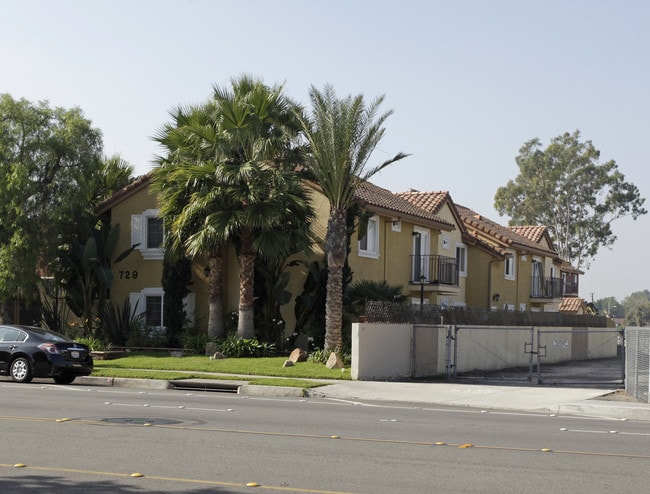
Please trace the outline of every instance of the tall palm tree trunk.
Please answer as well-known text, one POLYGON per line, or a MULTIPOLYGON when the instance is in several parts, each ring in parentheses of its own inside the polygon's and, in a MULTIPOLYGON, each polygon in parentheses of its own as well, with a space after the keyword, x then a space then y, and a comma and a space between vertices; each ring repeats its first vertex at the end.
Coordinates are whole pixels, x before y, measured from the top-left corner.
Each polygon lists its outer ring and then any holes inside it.
POLYGON ((208 261, 209 267, 209 302, 208 325, 208 337, 212 339, 215 338, 222 338, 226 337, 223 316, 224 282, 223 284, 224 262, 223 249, 219 247, 212 250, 208 261))
POLYGON ((245 338, 249 339, 254 338, 255 334, 254 321, 254 268, 256 256, 253 249, 254 234, 251 228, 243 227, 241 235, 241 243, 239 256, 240 272, 240 289, 239 312, 237 335, 240 338, 245 338))
POLYGON ((340 351, 342 347, 343 299, 343 271, 347 250, 346 221, 346 211, 342 209, 331 209, 325 245, 328 265, 328 271, 326 305, 326 322, 324 351, 340 351))

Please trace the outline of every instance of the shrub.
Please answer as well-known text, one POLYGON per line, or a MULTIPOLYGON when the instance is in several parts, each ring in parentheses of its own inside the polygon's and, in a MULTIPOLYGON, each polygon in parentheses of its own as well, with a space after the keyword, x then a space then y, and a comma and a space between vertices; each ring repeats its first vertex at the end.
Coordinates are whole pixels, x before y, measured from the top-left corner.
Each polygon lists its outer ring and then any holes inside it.
POLYGON ((224 339, 217 341, 220 352, 229 357, 264 357, 276 354, 275 353, 275 344, 270 343, 260 342, 256 339, 237 338, 234 334, 224 339))
POLYGON ((146 326, 142 317, 131 323, 131 327, 128 339, 125 346, 130 347, 161 348, 166 346, 167 340, 165 332, 159 328, 146 326))
POLYGON ((204 333, 193 331, 186 331, 181 335, 181 341, 183 348, 188 350, 192 350, 199 354, 204 354, 206 349, 206 344, 211 340, 206 333, 204 333))
POLYGON ((101 323, 101 328, 106 338, 115 345, 124 346, 129 338, 133 327, 138 326, 144 315, 136 313, 138 303, 132 309, 129 297, 126 297, 121 306, 110 301, 105 304, 101 311, 100 317, 101 323))
POLYGON ((106 351, 111 349, 111 343, 106 343, 100 339, 88 336, 86 337, 80 337, 75 339, 76 342, 86 345, 93 351, 106 351))
MULTIPOLYGON (((326 364, 329 358, 331 351, 326 352, 325 350, 316 349, 309 354, 308 361, 324 364, 326 364)), ((347 351, 343 351, 341 352, 337 352, 345 365, 348 366, 351 364, 351 354, 347 351)))

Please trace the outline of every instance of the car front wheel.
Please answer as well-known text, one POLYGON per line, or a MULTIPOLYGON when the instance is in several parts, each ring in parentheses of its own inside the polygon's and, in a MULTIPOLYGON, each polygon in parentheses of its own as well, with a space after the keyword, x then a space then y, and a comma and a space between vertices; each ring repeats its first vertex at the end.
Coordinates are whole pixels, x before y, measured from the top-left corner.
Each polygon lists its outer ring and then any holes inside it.
POLYGON ((10 374, 13 380, 17 382, 23 383, 27 383, 31 381, 33 377, 30 363, 27 359, 23 357, 19 357, 14 360, 11 364, 10 370, 10 374))

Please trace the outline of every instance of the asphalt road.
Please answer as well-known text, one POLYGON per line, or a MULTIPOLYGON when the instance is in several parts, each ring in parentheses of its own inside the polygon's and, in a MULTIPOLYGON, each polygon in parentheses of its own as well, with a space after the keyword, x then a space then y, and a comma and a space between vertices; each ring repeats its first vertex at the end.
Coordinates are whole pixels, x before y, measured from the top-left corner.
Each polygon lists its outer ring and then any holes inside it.
POLYGON ((59 386, 44 382, 21 385, 0 379, 0 493, 64 492, 68 494, 160 492, 209 493, 248 493, 258 491, 281 493, 426 493, 433 492, 530 493, 547 492, 582 493, 636 492, 647 483, 647 472, 650 465, 650 423, 506 412, 483 412, 478 410, 389 403, 352 403, 340 399, 251 397, 223 393, 90 387, 77 385, 59 386))

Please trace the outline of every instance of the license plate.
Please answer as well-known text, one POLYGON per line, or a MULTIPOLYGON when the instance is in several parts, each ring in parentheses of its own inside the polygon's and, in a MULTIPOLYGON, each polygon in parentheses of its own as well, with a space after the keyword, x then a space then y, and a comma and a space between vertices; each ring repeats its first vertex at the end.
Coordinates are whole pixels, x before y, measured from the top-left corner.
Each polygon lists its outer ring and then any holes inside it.
POLYGON ((77 359, 75 358, 79 358, 80 354, 78 351, 71 351, 71 357, 77 359))

